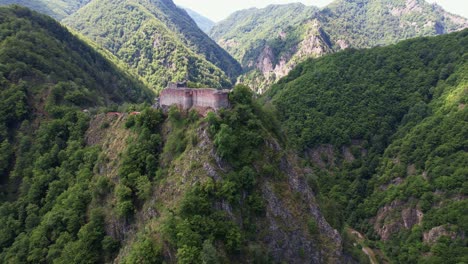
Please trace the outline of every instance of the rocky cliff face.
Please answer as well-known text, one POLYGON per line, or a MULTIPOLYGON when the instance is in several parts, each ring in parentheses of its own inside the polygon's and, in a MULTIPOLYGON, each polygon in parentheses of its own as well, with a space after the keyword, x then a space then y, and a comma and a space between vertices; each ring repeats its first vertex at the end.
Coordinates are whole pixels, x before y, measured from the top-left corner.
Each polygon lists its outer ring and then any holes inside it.
POLYGON ((374 229, 383 241, 387 241, 391 235, 395 234, 405 229, 410 230, 413 226, 418 225, 422 222, 424 215, 420 209, 416 207, 410 205, 410 203, 404 203, 400 201, 393 201, 392 203, 383 207, 378 211, 377 216, 373 219, 374 225, 374 229))
MULTIPOLYGON (((162 129, 163 152, 161 154, 160 166, 164 174, 154 185, 153 194, 139 209, 133 222, 126 223, 113 218, 109 218, 110 231, 113 237, 122 241, 123 246, 115 261, 129 261, 141 241, 141 236, 151 237, 151 241, 156 245, 162 245, 161 257, 170 262, 180 261, 185 251, 181 251, 181 242, 175 244, 167 233, 167 228, 184 218, 195 230, 202 220, 198 220, 206 209, 198 208, 196 215, 188 217, 179 215, 181 208, 185 208, 185 201, 199 185, 204 189, 221 190, 220 194, 210 196, 208 207, 217 214, 225 217, 224 222, 233 224, 232 230, 254 228, 248 233, 241 233, 242 245, 233 252, 228 249, 230 243, 219 239, 219 232, 224 232, 215 228, 203 231, 213 234, 217 258, 222 262, 240 261, 247 262, 256 259, 263 259, 268 261, 294 263, 342 263, 346 261, 342 246, 342 240, 338 231, 331 227, 323 216, 312 192, 305 179, 306 170, 301 166, 297 156, 283 147, 274 136, 266 137, 259 146, 261 155, 252 167, 255 178, 255 188, 251 191, 242 191, 240 195, 241 207, 231 198, 223 198, 222 194, 230 191, 232 180, 229 175, 236 173, 236 165, 221 157, 211 131, 213 127, 204 121, 192 123, 183 117, 175 122, 176 115, 172 110, 162 129), (251 215, 247 209, 253 196, 260 200, 259 214, 251 215), (174 153, 173 144, 186 144, 174 153)), ((119 124, 113 122, 122 122, 131 117, 123 116, 111 121, 111 128, 119 124)), ((101 127, 96 123, 92 133, 99 139, 102 133, 96 132, 96 128, 101 127)), ((185 239, 181 232, 180 239, 185 239)))
MULTIPOLYGON (((275 54, 275 51, 269 46, 265 46, 263 50, 260 54, 254 67, 261 72, 265 78, 264 83, 260 85, 257 89, 258 92, 262 93, 272 81, 275 82, 286 75, 299 63, 308 58, 319 57, 332 52, 332 45, 329 40, 329 36, 324 31, 320 25, 320 22, 316 19, 314 19, 305 23, 305 29, 303 40, 286 50, 282 50, 280 54, 275 54)), ((284 32, 280 32, 279 37, 284 40, 288 34, 284 32)))
POLYGON ((422 0, 399 0, 357 1, 337 0, 321 10, 314 7, 303 6, 296 4, 281 6, 270 6, 264 9, 251 9, 238 12, 216 25, 210 32, 210 36, 242 63, 245 73, 239 80, 251 86, 260 93, 265 91, 272 84, 288 73, 299 63, 309 58, 317 57, 348 48, 366 48, 392 44, 404 39, 420 36, 429 36, 448 33, 468 28, 468 19, 448 13, 438 6, 429 4, 422 0))
MULTIPOLYGON (((283 187, 290 190, 291 194, 295 196, 288 199, 281 199, 275 192, 273 188, 274 183, 266 181, 262 187, 262 192, 267 202, 267 212, 266 216, 269 223, 269 235, 264 239, 276 259, 284 259, 291 263, 303 263, 303 260, 310 260, 310 263, 337 263, 344 260, 342 252, 342 242, 339 233, 329 225, 319 210, 318 205, 312 192, 305 180, 305 171, 299 166, 298 161, 294 155, 291 155, 282 157, 280 168, 287 176, 287 184, 283 187), (314 221, 318 228, 317 233, 311 235, 309 230, 304 225, 304 221, 314 221), (289 199, 294 199, 299 203, 294 207, 299 207, 299 211, 290 208, 291 204, 289 199), (301 257, 300 251, 298 255, 297 249, 302 249, 305 257, 301 257), (284 228, 291 231, 285 232, 284 228), (280 241, 288 241, 286 244, 280 241)), ((275 141, 270 144, 274 150, 279 152, 283 151, 275 141)))
MULTIPOLYGON (((284 179, 279 181, 270 176, 260 180, 258 191, 265 201, 266 207, 265 216, 257 219, 257 229, 254 241, 260 245, 275 261, 283 261, 289 263, 339 263, 344 261, 341 238, 338 232, 329 225, 322 215, 313 194, 305 181, 304 172, 301 168, 296 158, 291 152, 281 158, 280 172, 285 175, 284 179), (308 222, 316 223, 316 230, 311 231, 308 222)), ((209 135, 207 126, 197 129, 197 144, 188 148, 175 163, 169 171, 168 181, 157 189, 158 197, 154 202, 164 201, 170 205, 175 205, 187 188, 199 182, 206 182, 213 181, 219 183, 223 183, 223 176, 233 168, 216 154, 213 142, 209 135)), ((234 222, 241 224, 244 220, 228 201, 220 201, 217 206, 219 210, 226 212, 234 222)), ((285 150, 273 139, 268 145, 270 150, 275 153, 281 153, 285 150)))

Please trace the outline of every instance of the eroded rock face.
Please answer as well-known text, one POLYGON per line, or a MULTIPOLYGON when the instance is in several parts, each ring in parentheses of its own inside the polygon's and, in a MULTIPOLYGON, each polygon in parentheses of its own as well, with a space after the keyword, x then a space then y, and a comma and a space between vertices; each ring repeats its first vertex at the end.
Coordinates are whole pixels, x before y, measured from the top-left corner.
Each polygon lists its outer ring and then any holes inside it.
POLYGON ((406 208, 402 210, 402 218, 404 226, 407 229, 411 229, 413 226, 421 223, 423 218, 423 214, 421 210, 414 208, 406 208))
POLYGON ((424 215, 420 209, 397 200, 389 204, 384 206, 378 211, 377 215, 374 220, 374 229, 383 241, 388 241, 391 235, 396 233, 403 229, 411 229, 413 226, 418 225, 422 222, 424 215))
POLYGON ((274 67, 273 63, 274 57, 273 51, 269 46, 265 46, 265 47, 259 57, 256 64, 256 68, 260 70, 264 75, 266 75, 273 71, 274 67))
POLYGON ((431 245, 437 242, 437 240, 443 236, 445 236, 449 237, 453 240, 457 238, 458 237, 462 237, 460 238, 464 239, 464 235, 462 234, 457 234, 457 233, 453 231, 447 230, 447 227, 443 226, 437 226, 428 231, 423 233, 423 239, 424 243, 431 245))
POLYGON ((328 43, 326 33, 322 29, 320 23, 316 19, 307 23, 307 29, 306 36, 299 46, 298 52, 295 56, 299 58, 318 57, 332 52, 331 43, 328 43))
MULTIPOLYGON (((331 227, 320 212, 315 197, 305 179, 305 171, 299 164, 297 156, 285 154, 280 161, 280 170, 288 179, 281 181, 279 189, 277 180, 267 177, 260 182, 260 189, 266 204, 266 212, 263 225, 258 225, 258 239, 266 248, 269 254, 275 261, 289 263, 345 263, 342 246, 342 241, 338 231, 331 227), (316 222, 317 233, 310 233, 308 221, 316 222)), ((277 154, 284 151, 276 140, 271 139, 266 142, 267 147, 277 154)), ((230 207, 226 205, 220 205, 228 214, 232 215, 230 207)), ((220 166, 215 170, 220 171, 226 170, 226 166, 220 166)), ((236 217, 232 217, 237 221, 242 221, 236 217)), ((209 139, 205 137, 202 141, 209 139)))
MULTIPOLYGON (((327 34, 323 31, 317 18, 309 21, 305 22, 306 30, 304 33, 304 38, 298 43, 290 47, 289 50, 282 50, 280 54, 275 54, 273 49, 269 46, 265 45, 256 60, 249 62, 247 66, 250 68, 254 67, 263 74, 263 78, 262 82, 266 85, 276 81, 285 76, 296 66, 306 58, 319 57, 332 52, 332 43, 329 42, 327 34)), ((261 93, 265 87, 263 85, 257 86, 257 84, 253 83, 254 89, 261 93)), ((282 40, 286 39, 287 33, 282 31, 278 33, 278 38, 282 40)), ((340 45, 345 48, 348 45, 343 41, 340 45)), ((227 46, 227 43, 223 42, 224 46, 227 46)))
POLYGON ((417 0, 407 0, 405 6, 403 7, 397 8, 399 7, 392 8, 390 12, 393 16, 400 16, 411 13, 416 12, 414 13, 419 13, 423 11, 417 0))
POLYGON ((281 160, 281 170, 288 176, 288 185, 286 186, 300 201, 300 203, 291 208, 290 199, 281 199, 274 189, 272 182, 266 182, 262 187, 262 192, 264 197, 267 202, 267 208, 266 217, 269 224, 268 229, 268 235, 262 239, 268 244, 269 252, 275 259, 281 259, 289 263, 341 263, 345 260, 342 251, 342 242, 339 233, 329 225, 321 213, 318 207, 313 194, 306 182, 301 170, 298 170, 296 161, 286 157, 281 160), (317 234, 311 234, 305 225, 306 219, 310 219, 317 224, 317 234), (298 212, 297 207, 301 207, 298 212))
MULTIPOLYGON (((265 203, 265 215, 255 219, 257 232, 253 242, 261 247, 275 262, 294 263, 342 263, 346 262, 343 252, 341 238, 338 232, 330 226, 320 212, 314 196, 305 179, 304 172, 297 157, 293 153, 288 153, 279 158, 279 169, 283 175, 281 181, 274 177, 258 177, 258 191, 262 196, 265 203), (316 232, 311 232, 308 223, 311 219, 316 225, 316 232)), ((176 160, 172 161, 174 166, 169 168, 166 180, 153 192, 157 194, 151 204, 155 204, 163 199, 168 208, 177 206, 177 202, 187 190, 196 183, 209 181, 222 182, 224 174, 232 170, 230 164, 220 158, 217 154, 212 139, 209 135, 208 126, 204 125, 197 129, 196 134, 198 138, 195 145, 189 148, 176 160), (184 166, 180 164, 194 164, 190 166, 184 166)), ((245 220, 242 215, 227 200, 219 200, 212 205, 218 210, 222 210, 235 222, 242 225, 245 220)), ((267 153, 283 153, 284 151, 279 143, 274 138, 268 138, 266 142, 267 153)), ((147 217, 159 216, 167 212, 147 211, 147 217)), ((163 135, 171 133, 169 125, 163 129, 163 135)), ((167 252, 167 259, 173 260, 173 253, 167 252)), ((111 229, 124 230, 122 226, 112 226, 111 229)), ((138 216, 140 220, 146 218, 138 216)), ((126 252, 122 249, 121 254, 126 252)))

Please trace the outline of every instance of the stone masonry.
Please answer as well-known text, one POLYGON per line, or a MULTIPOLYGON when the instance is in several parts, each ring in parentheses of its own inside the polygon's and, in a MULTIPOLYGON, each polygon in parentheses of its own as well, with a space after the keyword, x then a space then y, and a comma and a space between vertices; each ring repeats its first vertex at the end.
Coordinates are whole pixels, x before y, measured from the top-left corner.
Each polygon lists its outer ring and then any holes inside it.
POLYGON ((194 88, 180 87, 180 85, 175 84, 171 84, 160 93, 159 103, 161 108, 166 109, 173 105, 176 105, 184 110, 194 109, 200 112, 204 112, 211 109, 216 110, 229 107, 229 99, 228 101, 229 90, 220 90, 209 88, 194 88))

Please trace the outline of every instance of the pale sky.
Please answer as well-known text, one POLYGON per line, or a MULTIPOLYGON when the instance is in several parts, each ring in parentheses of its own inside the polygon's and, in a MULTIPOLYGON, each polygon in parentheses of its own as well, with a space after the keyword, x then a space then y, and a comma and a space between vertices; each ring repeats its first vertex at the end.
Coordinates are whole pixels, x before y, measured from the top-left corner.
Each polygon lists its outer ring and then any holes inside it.
MULTIPOLYGON (((281 4, 297 2, 301 2, 307 5, 312 5, 322 7, 333 1, 331 0, 174 0, 175 3, 180 6, 187 7, 203 15, 216 22, 217 22, 227 17, 235 11, 252 7, 262 8, 270 4, 281 4)), ((436 2, 446 10, 452 13, 464 16, 464 17, 468 18, 468 0, 425 0, 432 3, 436 2)))

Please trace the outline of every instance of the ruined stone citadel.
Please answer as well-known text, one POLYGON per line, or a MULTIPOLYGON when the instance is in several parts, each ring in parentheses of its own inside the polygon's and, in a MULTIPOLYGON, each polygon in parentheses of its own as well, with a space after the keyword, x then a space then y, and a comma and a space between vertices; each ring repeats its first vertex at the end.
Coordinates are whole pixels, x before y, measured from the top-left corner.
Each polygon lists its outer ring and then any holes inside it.
POLYGON ((159 104, 160 108, 167 110, 171 105, 176 105, 184 110, 195 109, 200 113, 204 113, 208 110, 216 110, 229 107, 229 99, 228 101, 229 90, 219 90, 211 88, 187 88, 185 82, 183 83, 171 83, 160 93, 159 104))

